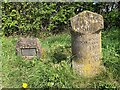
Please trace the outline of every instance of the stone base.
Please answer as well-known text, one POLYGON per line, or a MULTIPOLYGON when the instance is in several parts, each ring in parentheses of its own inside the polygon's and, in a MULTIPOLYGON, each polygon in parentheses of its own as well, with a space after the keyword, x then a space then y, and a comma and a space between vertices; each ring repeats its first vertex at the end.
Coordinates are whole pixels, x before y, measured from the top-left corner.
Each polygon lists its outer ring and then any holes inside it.
POLYGON ((86 77, 93 77, 99 74, 104 71, 105 71, 105 67, 103 65, 102 66, 100 61, 98 62, 99 61, 91 62, 84 62, 80 63, 78 62, 72 61, 72 67, 75 72, 80 75, 86 77))

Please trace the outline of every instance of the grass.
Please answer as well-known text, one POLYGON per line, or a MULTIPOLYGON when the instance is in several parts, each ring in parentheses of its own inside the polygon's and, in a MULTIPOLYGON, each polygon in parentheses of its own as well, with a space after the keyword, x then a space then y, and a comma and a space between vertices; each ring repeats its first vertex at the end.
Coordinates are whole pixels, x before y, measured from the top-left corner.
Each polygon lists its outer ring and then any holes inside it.
POLYGON ((43 53, 44 57, 40 59, 33 58, 35 59, 31 60, 24 60, 23 58, 16 56, 15 48, 18 37, 8 37, 8 38, 3 36, 1 37, 2 45, 2 52, 1 56, 2 64, 2 85, 3 87, 16 88, 22 87, 22 83, 24 83, 24 82, 28 84, 28 87, 42 87, 42 88, 46 87, 50 87, 69 88, 116 88, 120 88, 120 71, 119 73, 120 67, 120 39, 119 32, 120 32, 118 28, 112 28, 109 30, 103 31, 102 34, 102 44, 103 58, 102 60, 104 65, 107 71, 93 78, 85 78, 81 76, 79 76, 72 72, 70 65, 71 53, 71 38, 69 33, 59 34, 61 35, 51 36, 44 39, 40 38, 39 39, 41 44, 44 51, 43 53))

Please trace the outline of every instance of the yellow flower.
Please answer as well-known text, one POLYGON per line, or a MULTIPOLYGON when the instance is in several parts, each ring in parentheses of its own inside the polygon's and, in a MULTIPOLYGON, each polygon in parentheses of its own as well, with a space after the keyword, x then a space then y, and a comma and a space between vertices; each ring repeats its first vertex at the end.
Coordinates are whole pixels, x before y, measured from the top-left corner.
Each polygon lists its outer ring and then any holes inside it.
POLYGON ((22 86, 23 88, 27 88, 28 84, 27 83, 23 83, 22 86))

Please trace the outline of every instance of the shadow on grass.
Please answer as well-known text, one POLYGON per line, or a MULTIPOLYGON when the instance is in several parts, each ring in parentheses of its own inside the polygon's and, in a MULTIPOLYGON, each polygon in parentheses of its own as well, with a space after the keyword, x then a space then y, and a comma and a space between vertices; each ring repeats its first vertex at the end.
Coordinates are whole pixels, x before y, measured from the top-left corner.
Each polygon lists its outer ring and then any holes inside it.
POLYGON ((54 60, 53 58, 53 63, 59 63, 64 60, 67 60, 67 55, 66 55, 62 53, 54 53, 53 56, 54 60))

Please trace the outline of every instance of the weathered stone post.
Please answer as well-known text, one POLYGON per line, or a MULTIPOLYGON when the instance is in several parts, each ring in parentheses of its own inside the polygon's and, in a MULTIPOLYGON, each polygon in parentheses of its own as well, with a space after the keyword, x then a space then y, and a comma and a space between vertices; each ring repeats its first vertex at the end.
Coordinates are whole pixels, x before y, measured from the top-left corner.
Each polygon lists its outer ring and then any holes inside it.
POLYGON ((100 29, 104 28, 104 24, 103 17, 100 15, 99 14, 88 11, 84 11, 75 16, 71 18, 71 24, 72 28, 71 32, 72 42, 72 56, 73 54, 72 65, 73 69, 79 73, 80 74, 84 76, 93 76, 100 73, 101 67, 101 33, 100 29))

